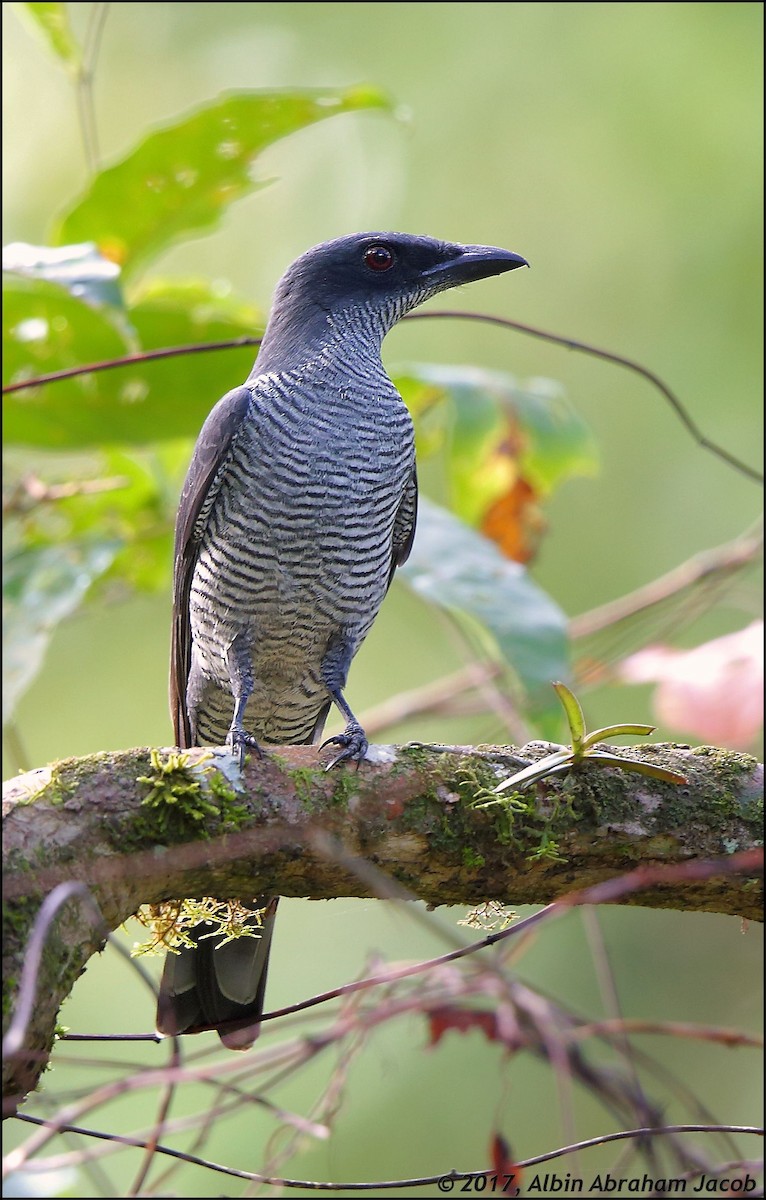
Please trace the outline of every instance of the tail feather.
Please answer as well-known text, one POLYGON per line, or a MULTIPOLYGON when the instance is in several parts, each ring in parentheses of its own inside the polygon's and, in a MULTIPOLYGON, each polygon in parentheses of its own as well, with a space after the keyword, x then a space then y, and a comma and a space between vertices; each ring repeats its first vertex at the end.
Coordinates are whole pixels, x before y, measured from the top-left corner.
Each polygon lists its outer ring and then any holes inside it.
MULTIPOLYGON (((259 1036, 264 1003, 269 958, 278 897, 261 896, 242 901, 247 906, 263 910, 262 927, 257 936, 243 936, 227 941, 224 936, 210 935, 210 925, 204 922, 185 932, 195 944, 167 952, 158 996, 156 1030, 165 1037, 216 1030, 224 1045, 231 1049, 248 1049, 259 1036)), ((174 713, 176 738, 180 747, 190 746, 210 739, 200 738, 196 714, 194 722, 188 715, 185 697, 180 697, 174 713)), ((332 702, 328 699, 318 713, 311 732, 304 740, 306 745, 315 742, 321 735, 332 702)))
POLYGON ((188 933, 195 944, 167 954, 158 998, 157 1029, 160 1034, 171 1036, 216 1030, 226 1046, 232 1049, 248 1049, 258 1037, 263 1010, 269 957, 278 897, 259 897, 246 903, 265 909, 259 936, 244 936, 228 941, 210 934, 209 925, 203 922, 188 933))

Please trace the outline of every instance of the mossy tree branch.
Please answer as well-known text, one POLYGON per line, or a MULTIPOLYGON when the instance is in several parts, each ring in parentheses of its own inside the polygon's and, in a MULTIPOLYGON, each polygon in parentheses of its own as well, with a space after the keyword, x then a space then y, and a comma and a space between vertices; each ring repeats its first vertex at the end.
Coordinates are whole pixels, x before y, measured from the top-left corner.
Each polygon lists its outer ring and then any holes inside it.
MULTIPOLYGON (((492 899, 515 904, 545 903, 648 863, 676 865, 694 859, 723 858, 761 843, 762 770, 752 757, 709 747, 692 748, 661 744, 627 748, 625 753, 686 776, 684 786, 660 782, 629 772, 587 763, 564 779, 546 780, 522 796, 504 795, 510 804, 483 807, 495 785, 519 767, 550 752, 547 743, 532 743, 517 754, 510 748, 422 746, 374 747, 360 768, 324 772, 316 748, 295 746, 250 759, 243 773, 224 752, 140 749, 67 760, 9 781, 4 793, 5 1024, 16 1010, 22 965, 32 923, 51 889, 73 880, 87 886, 103 918, 78 894, 71 896, 45 929, 45 949, 35 983, 36 997, 20 1053, 6 1062, 6 1086, 18 1096, 33 1087, 52 1043, 57 1010, 107 930, 116 928, 143 904, 179 897, 273 894, 319 898, 381 894, 365 862, 414 895, 433 904, 472 904, 492 899)), ((760 917, 761 887, 752 877, 727 872, 656 886, 622 898, 623 902, 760 917)))

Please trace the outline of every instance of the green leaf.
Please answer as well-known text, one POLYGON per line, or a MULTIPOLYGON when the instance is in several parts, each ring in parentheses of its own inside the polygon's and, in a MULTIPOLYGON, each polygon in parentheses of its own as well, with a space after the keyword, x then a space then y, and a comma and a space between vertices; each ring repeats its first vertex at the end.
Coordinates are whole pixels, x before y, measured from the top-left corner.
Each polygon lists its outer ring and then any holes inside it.
POLYGON ((689 783, 687 777, 658 766, 624 756, 593 750, 589 750, 583 761, 601 766, 611 766, 623 770, 634 772, 650 778, 681 785, 689 783))
MULTIPOLYGON (((532 783, 552 775, 566 773, 571 770, 573 763, 573 755, 571 750, 565 749, 535 762, 504 780, 493 789, 496 794, 514 788, 527 787, 532 783)), ((487 804, 498 803, 491 801, 487 804)))
MULTIPOLYGON (((148 350, 262 336, 266 319, 259 310, 232 294, 227 287, 203 281, 154 281, 141 291, 128 313, 144 349, 148 350)), ((143 426, 144 437, 150 431, 152 440, 182 437, 196 437, 209 412, 220 397, 247 378, 256 356, 257 344, 240 348, 189 354, 152 362, 129 370, 142 380, 151 414, 151 430, 143 426)), ((137 428, 133 441, 141 441, 141 429, 137 428)))
POLYGON ((597 444, 589 428, 569 402, 560 384, 547 378, 534 378, 511 388, 503 387, 501 375, 500 383, 495 385, 494 392, 507 412, 518 421, 522 432, 523 446, 520 459, 525 475, 541 494, 547 495, 567 479, 576 476, 594 477, 599 471, 599 457, 597 444))
POLYGON ((417 434, 425 425, 428 437, 425 445, 418 446, 421 454, 447 447, 447 469, 451 508, 471 524, 478 525, 488 507, 506 491, 520 473, 543 497, 573 475, 594 475, 598 468, 597 446, 588 428, 568 402, 559 384, 543 378, 520 385, 509 374, 472 367, 412 364, 397 372, 394 380, 415 418, 417 434), (440 414, 433 411, 441 404, 445 406, 440 414))
POLYGON ((121 161, 98 174, 81 200, 57 220, 52 239, 56 244, 94 239, 103 253, 129 271, 168 248, 180 238, 214 228, 228 205, 271 181, 253 179, 253 163, 261 151, 279 139, 330 116, 361 110, 390 108, 389 100, 373 88, 361 86, 344 90, 323 89, 265 92, 232 92, 153 132, 121 161))
POLYGON ((617 724, 598 729, 588 734, 582 742, 583 749, 588 748, 599 742, 618 736, 648 736, 655 732, 656 727, 644 724, 617 724))
POLYGON ((81 64, 81 52, 70 26, 66 3, 18 3, 13 6, 20 15, 24 19, 43 36, 49 47, 53 52, 72 73, 77 73, 81 64))
POLYGON ((9 554, 4 563, 3 590, 4 687, 3 696, 3 722, 10 718, 19 699, 38 673, 50 638, 57 624, 75 610, 95 578, 108 568, 115 554, 116 546, 104 543, 19 548, 9 554))
MULTIPOLYGON (((3 316, 3 384, 22 381, 39 375, 125 355, 132 350, 120 326, 120 317, 107 309, 98 309, 71 294, 64 285, 7 273, 3 280, 4 307, 3 316)), ((121 408, 130 411, 136 398, 113 381, 106 390, 102 375, 88 374, 49 385, 27 389, 4 397, 4 434, 5 442, 51 449, 90 445, 103 440, 107 428, 119 439, 121 408)))
POLYGON ((583 711, 577 699, 569 688, 561 682, 553 682, 553 686, 565 711, 571 737, 572 750, 576 759, 582 752, 586 726, 583 711))
POLYGON ((464 524, 459 519, 425 499, 421 499, 417 534, 410 559, 398 573, 417 594, 452 611, 469 615, 491 633, 502 655, 511 666, 525 689, 531 710, 536 714, 549 712, 551 707, 550 681, 568 672, 565 616, 557 606, 529 577, 523 567, 505 558, 493 543, 464 524))
MULTIPOLYGON (((207 414, 221 396, 246 378, 255 357, 256 347, 189 354, 91 373, 5 396, 5 436, 7 443, 56 449, 86 448, 101 445, 148 445, 166 439, 195 438, 207 414)), ((5 279, 6 300, 4 314, 5 382, 21 381, 43 373, 126 355, 135 350, 137 337, 146 349, 202 344, 261 334, 264 322, 257 311, 212 284, 156 282, 144 290, 126 314, 92 308, 58 285, 11 275, 5 279), (129 345, 121 331, 129 323, 132 333, 129 345)))
POLYGON ((92 603, 105 588, 112 597, 137 589, 170 591, 173 525, 181 481, 189 459, 189 442, 162 443, 159 449, 129 454, 113 451, 100 455, 57 456, 46 460, 51 488, 47 503, 25 504, 22 483, 29 470, 29 455, 12 451, 6 457, 10 500, 6 520, 4 584, 4 636, 6 644, 6 717, 41 667, 54 626, 84 603, 92 603))

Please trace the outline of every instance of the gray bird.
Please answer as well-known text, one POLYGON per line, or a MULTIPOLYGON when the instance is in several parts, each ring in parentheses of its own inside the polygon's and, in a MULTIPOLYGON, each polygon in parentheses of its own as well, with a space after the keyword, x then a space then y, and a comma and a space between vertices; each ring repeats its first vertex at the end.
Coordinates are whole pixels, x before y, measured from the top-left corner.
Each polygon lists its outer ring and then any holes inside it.
MULTIPOLYGON (((343 694, 351 662, 375 619, 397 566, 408 558, 416 528, 417 486, 412 420, 380 360, 384 335, 411 309, 442 290, 528 265, 521 256, 496 247, 454 244, 398 232, 349 235, 311 248, 291 265, 279 283, 257 361, 246 382, 223 397, 209 415, 198 438, 181 497, 176 526, 170 696, 177 746, 226 745, 243 761, 246 749, 275 744, 306 744, 318 741, 333 702, 346 720, 345 732, 327 740, 340 749, 330 765, 363 759, 369 745, 343 694)), ((264 913, 260 936, 239 938, 216 948, 220 938, 210 937, 167 957, 159 995, 157 1027, 164 1035, 215 1029, 230 1048, 248 1048, 258 1035, 277 897, 259 896, 245 902, 264 913)), ((211 931, 202 924, 192 932, 193 939, 211 931)))

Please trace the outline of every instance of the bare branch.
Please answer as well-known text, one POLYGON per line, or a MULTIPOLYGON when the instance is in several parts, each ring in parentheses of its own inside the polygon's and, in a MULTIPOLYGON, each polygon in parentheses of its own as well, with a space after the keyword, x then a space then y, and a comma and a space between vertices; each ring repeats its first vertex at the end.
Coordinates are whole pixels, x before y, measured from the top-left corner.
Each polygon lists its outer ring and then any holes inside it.
POLYGON ((126 476, 121 476, 48 485, 31 472, 23 476, 9 491, 3 498, 3 516, 10 516, 27 513, 40 504, 53 503, 80 495, 93 495, 126 488, 131 482, 126 476))
POLYGON ((575 639, 584 638, 612 627, 664 602, 701 585, 711 590, 715 600, 731 578, 737 578, 743 569, 756 563, 763 554, 763 534, 760 528, 754 532, 749 532, 721 546, 696 554, 669 572, 632 592, 572 619, 569 626, 571 636, 575 639))

